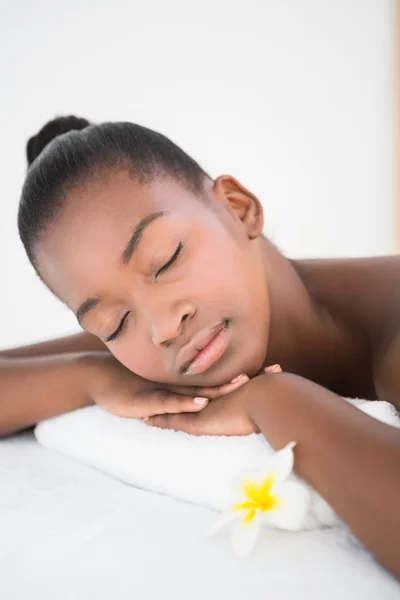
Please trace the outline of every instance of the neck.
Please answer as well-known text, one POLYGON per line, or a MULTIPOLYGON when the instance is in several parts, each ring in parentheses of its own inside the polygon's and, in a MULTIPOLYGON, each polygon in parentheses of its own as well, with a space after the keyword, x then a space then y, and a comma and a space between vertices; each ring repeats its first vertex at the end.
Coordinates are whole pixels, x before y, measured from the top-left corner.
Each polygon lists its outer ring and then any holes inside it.
POLYGON ((331 371, 331 367, 328 363, 332 358, 332 353, 329 349, 336 348, 344 342, 340 326, 328 311, 315 300, 300 277, 294 263, 282 255, 269 241, 265 240, 264 251, 266 274, 270 305, 270 326, 268 347, 264 367, 273 364, 280 364, 283 370, 298 374, 311 379, 325 383, 331 371))

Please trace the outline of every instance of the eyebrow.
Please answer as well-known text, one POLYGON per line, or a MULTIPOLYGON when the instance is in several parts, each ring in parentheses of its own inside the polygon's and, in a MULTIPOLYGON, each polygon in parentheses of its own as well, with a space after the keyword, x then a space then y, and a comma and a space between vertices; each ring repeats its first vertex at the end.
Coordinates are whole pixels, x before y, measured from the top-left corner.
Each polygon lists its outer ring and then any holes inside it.
POLYGON ((167 216, 169 214, 168 211, 158 211, 160 212, 155 212, 142 219, 135 228, 122 254, 121 259, 121 266, 126 267, 130 261, 142 238, 143 234, 146 229, 152 222, 161 217, 167 216))
POLYGON ((101 299, 102 298, 99 297, 95 298, 90 298, 83 302, 78 309, 76 315, 77 320, 80 325, 83 318, 88 312, 96 307, 101 300, 101 299))
MULTIPOLYGON (((121 267, 126 267, 129 263, 142 238, 144 232, 149 225, 157 219, 169 215, 168 211, 157 211, 145 217, 138 223, 129 239, 121 256, 120 261, 121 267)), ((102 298, 100 297, 94 297, 86 300, 80 305, 76 313, 76 317, 80 325, 83 318, 88 312, 92 310, 101 302, 102 298)))

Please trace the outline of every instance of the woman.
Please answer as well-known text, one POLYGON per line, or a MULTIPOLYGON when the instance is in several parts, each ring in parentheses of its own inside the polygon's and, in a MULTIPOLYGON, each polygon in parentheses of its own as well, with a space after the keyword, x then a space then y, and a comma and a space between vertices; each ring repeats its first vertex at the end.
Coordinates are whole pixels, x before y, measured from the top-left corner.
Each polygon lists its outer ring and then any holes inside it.
MULTIPOLYGON (((31 426, 44 419, 94 403, 122 416, 138 418, 168 412, 183 412, 200 411, 206 403, 192 395, 188 396, 169 390, 164 386, 141 378, 125 368, 110 353, 106 345, 92 334, 85 332, 63 338, 0 352, 0 385, 2 392, 0 399, 0 437, 31 426)), ((72 116, 57 118, 49 122, 34 136, 29 139, 27 146, 28 167, 53 138, 69 131, 83 129, 89 125, 88 120, 72 116)), ((228 393, 243 384, 249 378, 243 377, 240 381, 207 391, 212 399, 228 393)))
MULTIPOLYGON (((349 405, 341 396, 388 400, 400 407, 400 377, 396 367, 400 357, 399 318, 399 258, 297 261, 287 259, 262 235, 263 211, 259 200, 230 175, 212 180, 195 161, 161 134, 130 123, 111 123, 87 127, 60 136, 46 147, 28 171, 21 199, 18 219, 20 236, 30 260, 47 287, 73 311, 82 327, 105 345, 121 366, 120 375, 98 368, 98 362, 110 364, 111 355, 103 352, 77 361, 91 373, 91 393, 77 397, 67 390, 56 408, 46 405, 41 411, 4 400, 2 410, 14 429, 93 401, 120 415, 145 417, 149 424, 200 434, 243 435, 260 430, 276 449, 296 439, 295 470, 324 497, 385 566, 400 576, 400 476, 400 433, 349 405), (146 407, 145 393, 155 398, 162 388, 190 397, 183 399, 175 396, 173 402, 187 402, 174 410, 146 407), (118 402, 115 385, 134 380, 139 400, 118 402), (221 395, 193 413, 193 395, 210 399, 221 395), (268 364, 281 364, 285 373, 261 374, 268 364), (241 385, 233 392, 226 385, 241 385)), ((58 383, 66 376, 58 373, 58 383)))

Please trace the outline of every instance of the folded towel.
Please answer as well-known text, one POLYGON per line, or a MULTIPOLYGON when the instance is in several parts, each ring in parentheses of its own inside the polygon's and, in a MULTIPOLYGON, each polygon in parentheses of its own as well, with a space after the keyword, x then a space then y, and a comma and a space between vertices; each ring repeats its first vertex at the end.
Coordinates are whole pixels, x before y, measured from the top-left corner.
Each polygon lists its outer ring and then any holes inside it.
MULTIPOLYGON (((185 433, 149 427, 141 420, 117 417, 96 406, 91 406, 44 421, 36 426, 35 435, 40 444, 102 471, 128 484, 217 510, 226 510, 237 498, 233 486, 241 472, 261 468, 274 451, 261 434, 254 434, 247 436, 192 436, 185 433)), ((334 513, 320 496, 314 492, 305 529, 337 524, 334 513)), ((395 409, 387 402, 352 401, 357 407, 374 417, 391 425, 399 427, 400 423, 395 409)))

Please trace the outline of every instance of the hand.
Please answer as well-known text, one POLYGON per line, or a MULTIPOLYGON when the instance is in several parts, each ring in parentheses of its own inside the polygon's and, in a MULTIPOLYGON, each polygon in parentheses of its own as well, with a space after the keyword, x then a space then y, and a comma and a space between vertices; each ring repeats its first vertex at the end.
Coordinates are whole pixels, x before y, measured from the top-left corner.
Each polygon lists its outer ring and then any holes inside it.
MULTIPOLYGON (((214 400, 225 396, 249 381, 249 377, 244 372, 228 383, 219 386, 209 387, 179 386, 165 386, 169 391, 194 397, 199 396, 214 400)), ((280 365, 275 364, 260 371, 260 374, 264 372, 269 374, 282 372, 280 365)))
MULTIPOLYGON (((222 398, 216 399, 207 406, 202 411, 195 414, 167 414, 154 416, 146 419, 148 425, 166 429, 178 430, 195 435, 247 435, 258 432, 257 427, 250 418, 248 409, 251 393, 259 393, 258 377, 255 377, 245 385, 222 398)), ((283 372, 279 365, 265 368, 264 372, 269 374, 283 372)))
POLYGON ((250 381, 239 389, 224 397, 212 401, 201 411, 197 413, 166 414, 153 416, 146 419, 146 423, 151 426, 178 431, 182 431, 194 435, 248 435, 257 431, 255 426, 248 416, 247 405, 247 401, 250 392, 249 387, 253 381, 250 381))
POLYGON ((89 368, 89 379, 87 383, 87 393, 92 401, 106 410, 119 416, 133 418, 144 418, 154 415, 185 413, 196 413, 204 409, 210 399, 218 398, 233 391, 248 381, 247 375, 239 376, 229 383, 220 386, 199 388, 193 387, 169 386, 144 379, 128 370, 109 353, 98 352, 85 356, 85 361, 89 368))

